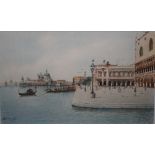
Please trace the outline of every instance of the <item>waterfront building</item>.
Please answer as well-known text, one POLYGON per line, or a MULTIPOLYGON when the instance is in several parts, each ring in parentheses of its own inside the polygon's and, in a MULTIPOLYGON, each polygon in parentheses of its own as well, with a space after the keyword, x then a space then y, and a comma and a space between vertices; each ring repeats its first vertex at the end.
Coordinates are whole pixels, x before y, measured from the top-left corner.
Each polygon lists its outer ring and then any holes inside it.
POLYGON ((71 86, 73 83, 72 82, 64 80, 57 80, 52 82, 54 83, 52 84, 59 86, 66 86, 64 85, 71 86))
POLYGON ((145 32, 141 37, 137 38, 136 39, 135 56, 135 78, 137 86, 142 87, 155 87, 155 48, 154 44, 155 40, 155 32, 145 32))
POLYGON ((66 83, 66 80, 56 80, 55 83, 61 85, 66 83))
POLYGON ((54 81, 55 83, 55 85, 60 86, 58 85, 63 86, 69 86, 73 85, 73 82, 68 81, 64 80, 58 80, 54 81))
POLYGON ((94 82, 95 82, 97 86, 134 86, 135 72, 134 66, 132 65, 127 66, 123 66, 113 65, 108 62, 107 63, 99 64, 100 65, 95 65, 94 76, 94 82))
POLYGON ((82 83, 86 78, 86 76, 74 76, 73 79, 73 84, 78 85, 82 83))
POLYGON ((53 80, 52 79, 50 73, 48 73, 47 69, 46 72, 44 74, 40 73, 38 75, 38 79, 33 79, 27 78, 25 81, 23 76, 21 79, 20 86, 44 86, 51 85, 53 80))

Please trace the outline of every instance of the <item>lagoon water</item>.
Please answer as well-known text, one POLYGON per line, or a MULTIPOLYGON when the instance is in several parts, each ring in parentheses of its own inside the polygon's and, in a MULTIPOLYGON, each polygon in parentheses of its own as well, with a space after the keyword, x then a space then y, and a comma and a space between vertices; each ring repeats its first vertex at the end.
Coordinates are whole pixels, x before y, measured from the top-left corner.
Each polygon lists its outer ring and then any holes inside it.
POLYGON ((44 89, 41 87, 38 93, 38 96, 26 97, 22 97, 18 96, 18 89, 15 87, 7 87, 5 88, 0 88, 1 118, 1 123, 10 124, 149 124, 153 123, 154 113, 154 109, 90 109, 76 108, 71 105, 74 93, 58 93, 56 94, 52 93, 48 94, 44 94, 44 89))

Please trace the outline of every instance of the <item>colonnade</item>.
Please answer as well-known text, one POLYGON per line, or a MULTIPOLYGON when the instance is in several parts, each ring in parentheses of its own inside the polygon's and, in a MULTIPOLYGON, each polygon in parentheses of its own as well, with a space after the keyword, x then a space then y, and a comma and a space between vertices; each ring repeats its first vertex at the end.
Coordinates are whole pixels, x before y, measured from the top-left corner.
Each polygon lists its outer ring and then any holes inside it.
POLYGON ((124 87, 130 86, 134 86, 134 81, 128 80, 107 80, 109 81, 103 80, 105 81, 98 81, 98 85, 101 86, 112 86, 110 87, 117 86, 126 86, 124 87))
POLYGON ((155 81, 153 80, 137 79, 136 82, 136 83, 138 87, 142 87, 155 88, 155 81))

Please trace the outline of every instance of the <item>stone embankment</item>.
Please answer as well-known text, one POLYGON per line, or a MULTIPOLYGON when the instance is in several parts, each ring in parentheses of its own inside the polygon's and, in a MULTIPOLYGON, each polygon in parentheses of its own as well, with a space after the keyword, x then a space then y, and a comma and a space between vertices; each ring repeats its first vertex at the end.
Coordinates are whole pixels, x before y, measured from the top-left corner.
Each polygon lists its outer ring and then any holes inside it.
POLYGON ((91 97, 90 88, 87 88, 86 92, 83 87, 83 89, 79 88, 77 90, 75 93, 72 103, 72 106, 80 107, 93 108, 154 108, 154 94, 153 89, 149 88, 147 89, 141 88, 137 88, 136 94, 133 88, 122 88, 124 87, 118 88, 108 88, 102 87, 95 89, 96 97, 97 98, 93 98, 91 97))

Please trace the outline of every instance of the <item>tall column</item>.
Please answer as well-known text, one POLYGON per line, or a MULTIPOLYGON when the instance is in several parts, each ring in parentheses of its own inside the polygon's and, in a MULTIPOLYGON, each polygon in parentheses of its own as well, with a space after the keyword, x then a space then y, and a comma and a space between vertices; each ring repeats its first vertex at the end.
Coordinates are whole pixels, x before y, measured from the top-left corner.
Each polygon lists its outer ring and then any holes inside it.
POLYGON ((127 87, 127 81, 125 81, 125 87, 127 87))
POLYGON ((148 88, 149 86, 149 84, 147 80, 146 85, 148 88))
POLYGON ((118 82, 116 80, 116 88, 118 86, 118 82))
POLYGON ((104 84, 104 69, 102 69, 102 87, 104 84))
POLYGON ((109 80, 109 70, 107 66, 106 73, 106 85, 108 88, 109 80))
POLYGON ((120 86, 122 86, 122 81, 120 81, 120 86))
POLYGON ((146 80, 145 83, 145 87, 148 87, 147 84, 146 80))
POLYGON ((113 85, 113 81, 111 81, 111 88, 113 85))

